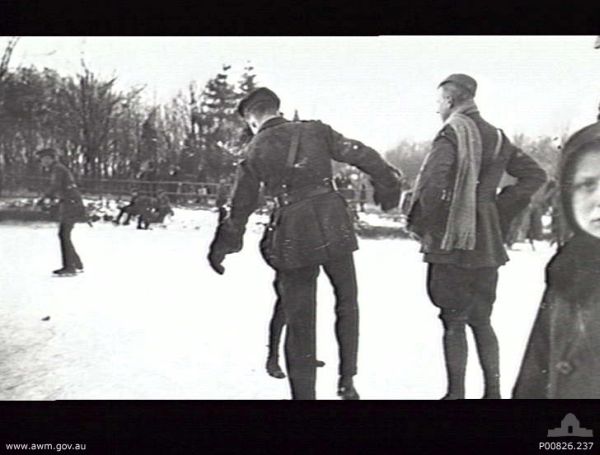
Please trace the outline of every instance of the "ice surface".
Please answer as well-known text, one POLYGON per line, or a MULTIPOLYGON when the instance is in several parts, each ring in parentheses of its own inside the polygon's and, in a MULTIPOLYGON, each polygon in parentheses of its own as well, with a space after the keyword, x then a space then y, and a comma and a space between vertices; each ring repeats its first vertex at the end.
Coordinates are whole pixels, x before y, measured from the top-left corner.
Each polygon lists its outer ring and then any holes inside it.
MULTIPOLYGON (((166 229, 157 226, 147 231, 100 222, 91 227, 79 224, 72 235, 85 265, 85 273, 71 278, 52 278, 50 272, 61 265, 55 224, 0 224, 0 279, 2 290, 0 305, 0 399, 38 400, 71 399, 289 399, 288 380, 276 380, 264 373, 268 324, 275 298, 271 284, 274 273, 264 264, 257 249, 264 216, 251 217, 243 251, 225 259, 226 274, 220 277, 210 269, 205 258, 218 215, 211 211, 178 209, 166 229)), ((441 340, 441 323, 425 292, 425 267, 415 242, 406 239, 360 240, 360 249, 355 256, 359 283, 360 331, 359 373, 355 383, 363 399, 438 399, 446 392, 441 340)), ((501 269, 498 296, 493 317, 500 343, 503 396, 509 397, 543 288, 543 269, 553 250, 539 242, 535 252, 523 245, 521 251, 510 251, 512 261, 501 269)), ((318 296, 318 356, 327 366, 318 369, 317 396, 321 399, 336 399, 337 353, 333 329, 333 294, 325 276, 320 274, 318 296)), ((482 395, 482 377, 471 336, 466 397, 477 398, 482 395)))

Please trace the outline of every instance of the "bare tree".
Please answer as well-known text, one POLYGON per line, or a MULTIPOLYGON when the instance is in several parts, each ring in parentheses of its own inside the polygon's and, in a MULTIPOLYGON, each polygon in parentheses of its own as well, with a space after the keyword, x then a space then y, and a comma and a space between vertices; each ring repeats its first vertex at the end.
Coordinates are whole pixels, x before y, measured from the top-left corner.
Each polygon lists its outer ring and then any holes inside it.
POLYGON ((11 37, 8 42, 4 50, 2 57, 0 61, 0 83, 3 81, 7 74, 9 65, 12 55, 14 49, 18 42, 20 38, 18 37, 11 37))
POLYGON ((111 129, 120 111, 119 106, 127 104, 129 98, 137 95, 142 89, 130 93, 126 95, 116 92, 114 88, 116 77, 106 81, 101 81, 83 64, 83 74, 78 75, 75 80, 68 80, 64 90, 64 96, 71 111, 76 125, 75 129, 84 158, 84 174, 96 178, 103 176, 106 172, 105 166, 111 129))

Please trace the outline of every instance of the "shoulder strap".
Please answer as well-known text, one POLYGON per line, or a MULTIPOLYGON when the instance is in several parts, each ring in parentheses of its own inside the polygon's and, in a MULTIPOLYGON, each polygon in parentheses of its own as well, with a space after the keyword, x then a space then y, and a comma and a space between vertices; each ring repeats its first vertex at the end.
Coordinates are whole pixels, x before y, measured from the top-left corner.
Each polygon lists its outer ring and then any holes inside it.
POLYGON ((497 128, 497 135, 498 137, 496 147, 493 156, 493 160, 495 160, 498 156, 501 150, 503 143, 503 135, 501 130, 497 128))
POLYGON ((287 157, 286 164, 283 177, 281 181, 281 186, 284 193, 286 190, 286 188, 292 173, 296 159, 299 143, 301 126, 297 124, 292 134, 291 142, 287 157))
POLYGON ((298 124, 297 127, 294 129, 288 154, 286 165, 286 170, 291 170, 294 166, 296 159, 299 143, 300 131, 300 127, 298 124))

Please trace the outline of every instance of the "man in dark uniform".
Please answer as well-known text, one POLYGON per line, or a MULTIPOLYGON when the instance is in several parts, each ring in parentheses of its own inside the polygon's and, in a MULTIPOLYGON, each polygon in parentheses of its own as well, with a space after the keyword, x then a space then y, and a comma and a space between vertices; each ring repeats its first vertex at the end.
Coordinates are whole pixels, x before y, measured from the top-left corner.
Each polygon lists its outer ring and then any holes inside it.
POLYGON ((254 91, 241 101, 238 110, 256 134, 248 146, 246 158, 240 163, 233 193, 230 214, 219 223, 209 254, 210 265, 219 273, 223 273, 222 262, 226 255, 241 250, 244 231, 249 216, 257 207, 260 184, 264 183, 266 192, 274 197, 278 204, 261 244, 264 258, 276 271, 275 285, 284 310, 287 327, 285 345, 286 361, 293 399, 315 399, 316 362, 315 317, 316 282, 321 265, 331 281, 336 293, 336 333, 340 355, 338 394, 344 399, 359 399, 352 380, 355 374, 358 343, 358 316, 357 289, 353 253, 358 247, 346 201, 332 186, 332 159, 352 164, 371 176, 375 190, 375 202, 388 210, 398 205, 401 179, 398 171, 384 161, 377 152, 357 141, 349 140, 319 121, 291 122, 278 115, 280 102, 276 94, 264 87, 254 91))
POLYGON ((135 189, 131 191, 131 198, 129 204, 120 208, 118 215, 113 224, 119 225, 122 217, 126 215, 125 222, 124 220, 124 225, 129 225, 131 218, 137 214, 136 202, 139 196, 139 192, 135 189))
POLYGON ((75 274, 77 272, 83 272, 83 264, 71 240, 71 233, 76 222, 85 221, 86 215, 81 195, 76 185, 72 174, 63 164, 58 161, 57 152, 50 147, 36 152, 43 166, 51 171, 51 179, 50 188, 38 203, 43 204, 46 199, 58 198, 59 203, 58 208, 59 234, 62 258, 62 268, 52 272, 59 276, 75 274))
POLYGON ((463 74, 454 74, 445 79, 438 87, 438 111, 445 125, 434 140, 431 151, 426 158, 416 182, 409 217, 409 228, 420 237, 425 260, 428 264, 427 291, 434 305, 441 309, 440 317, 444 326, 444 350, 448 379, 448 390, 444 399, 463 399, 465 394, 464 381, 467 358, 466 323, 473 331, 485 380, 485 398, 500 398, 498 343, 490 321, 492 307, 496 294, 498 268, 509 260, 502 241, 513 218, 528 204, 532 195, 545 181, 546 175, 536 162, 511 143, 504 134, 481 117, 474 100, 477 85, 475 79, 463 74), (518 179, 517 184, 507 187, 497 196, 497 188, 504 171, 518 179))
POLYGON ((155 204, 155 209, 156 213, 154 221, 158 223, 163 223, 167 215, 173 216, 174 214, 172 207, 171 208, 169 197, 165 191, 159 190, 157 193, 155 204))
POLYGON ((155 198, 151 196, 146 194, 141 194, 136 200, 136 209, 138 214, 137 229, 144 230, 148 230, 151 224, 154 220, 154 206, 156 202, 155 198))

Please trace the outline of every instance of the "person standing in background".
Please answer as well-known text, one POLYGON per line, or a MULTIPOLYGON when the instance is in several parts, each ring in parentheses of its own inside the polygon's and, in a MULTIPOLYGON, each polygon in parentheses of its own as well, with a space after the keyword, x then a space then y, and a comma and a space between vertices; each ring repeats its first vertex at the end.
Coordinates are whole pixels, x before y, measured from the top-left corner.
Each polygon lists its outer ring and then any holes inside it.
POLYGON ((86 213, 82 198, 72 174, 66 166, 59 162, 57 150, 50 148, 46 148, 36 152, 43 167, 50 170, 51 174, 50 188, 37 203, 42 204, 48 199, 58 198, 58 206, 59 235, 62 261, 62 268, 52 271, 56 276, 68 276, 83 271, 83 264, 72 242, 71 235, 75 223, 86 221, 86 213))
POLYGON ((408 218, 408 226, 421 240, 424 261, 428 263, 427 280, 427 292, 434 305, 439 308, 444 329, 443 344, 448 383, 447 392, 443 399, 465 399, 464 383, 468 349, 465 329, 468 324, 473 331, 485 382, 484 398, 495 399, 501 398, 498 342, 490 319, 495 298, 499 267, 509 261, 503 241, 513 218, 527 206, 533 193, 545 182, 546 174, 535 161, 512 144, 501 131, 483 119, 474 100, 477 84, 473 78, 464 74, 452 74, 438 85, 438 112, 445 124, 436 137, 417 177, 408 218), (497 196, 497 189, 504 171, 517 178, 517 184, 507 187, 497 196))

